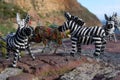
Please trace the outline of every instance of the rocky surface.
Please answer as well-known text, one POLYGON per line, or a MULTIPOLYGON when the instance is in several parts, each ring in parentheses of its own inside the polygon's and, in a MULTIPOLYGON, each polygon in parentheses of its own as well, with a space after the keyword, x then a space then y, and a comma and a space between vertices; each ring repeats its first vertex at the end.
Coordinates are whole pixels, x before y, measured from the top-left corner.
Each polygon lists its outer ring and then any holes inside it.
MULTIPOLYGON (((48 75, 50 78, 52 75, 52 78, 57 78, 58 76, 59 75, 60 75, 74 68, 80 64, 85 60, 86 62, 85 57, 82 59, 78 60, 73 58, 65 57, 57 55, 42 55, 36 54, 36 59, 35 61, 31 61, 33 60, 28 56, 23 56, 25 57, 21 59, 18 63, 17 69, 18 68, 22 70, 22 73, 16 76, 7 76, 7 79, 10 80, 16 80, 14 79, 21 80, 28 80, 33 79, 37 77, 39 79, 43 79, 48 80, 46 79, 48 75), (23 74, 26 73, 26 76, 23 74), (28 79, 25 78, 27 77, 28 79), (30 77, 31 75, 31 79, 30 77)), ((1 67, 0 68, 4 68, 2 67, 6 68, 10 66, 9 65, 13 62, 10 60, 8 61, 4 59, 2 59, 0 60, 1 64, 0 62, 1 67)), ((9 74, 7 71, 6 74, 9 74)), ((14 73, 14 70, 13 71, 14 73)))
MULTIPOLYGON (((11 56, 10 60, 7 60, 1 57, 0 60, 0 72, 1 72, 0 76, 0 80, 6 80, 4 79, 11 80, 55 80, 53 79, 60 80, 68 80, 69 77, 69 80, 119 80, 120 78, 120 72, 119 74, 120 68, 120 46, 120 41, 116 42, 110 41, 110 43, 109 41, 105 50, 105 54, 101 56, 99 57, 101 58, 94 58, 92 55, 92 54, 94 50, 94 46, 88 45, 90 46, 83 46, 82 49, 82 53, 80 58, 76 57, 75 58, 68 56, 68 55, 64 57, 62 54, 64 53, 65 54, 67 52, 63 51, 63 48, 61 47, 58 49, 57 54, 53 54, 48 52, 44 53, 45 54, 39 52, 38 47, 39 46, 33 47, 33 52, 35 53, 36 59, 33 61, 29 55, 26 55, 22 57, 18 63, 17 68, 11 68, 9 67, 12 62, 13 58, 13 56, 11 56)), ((71 45, 69 41, 67 42, 65 42, 67 47, 68 53, 71 45)), ((40 48, 42 48, 41 45, 40 48)))
POLYGON ((88 61, 92 61, 94 62, 93 59, 94 59, 98 62, 96 63, 88 63, 82 64, 78 67, 76 68, 72 71, 63 75, 58 79, 61 80, 120 80, 120 76, 119 78, 120 74, 120 42, 119 40, 116 42, 112 41, 108 41, 106 47, 104 55, 100 56, 99 58, 95 58, 93 57, 92 53, 94 52, 94 46, 83 46, 82 54, 81 55, 87 56, 88 61))
POLYGON ((77 0, 2 0, 8 3, 13 3, 11 4, 16 5, 26 12, 27 12, 32 16, 31 20, 33 21, 32 24, 34 26, 38 25, 35 23, 39 23, 37 22, 40 21, 41 25, 49 25, 50 23, 54 23, 55 21, 55 23, 60 25, 64 23, 63 22, 65 19, 63 15, 64 13, 62 12, 67 11, 68 11, 72 13, 72 14, 80 17, 88 24, 85 24, 90 26, 95 25, 101 25, 101 23, 99 19, 92 13, 89 11, 79 3, 78 4, 77 0))
POLYGON ((0 76, 0 80, 5 80, 9 77, 11 76, 18 75, 22 72, 22 70, 17 68, 6 68, 5 70, 1 72, 0 76))
POLYGON ((119 69, 118 71, 115 67, 115 66, 107 64, 106 62, 106 64, 101 62, 102 63, 91 63, 93 64, 89 63, 86 63, 81 65, 72 71, 63 75, 60 79, 61 80, 114 80, 114 79, 118 74, 120 71, 119 69))

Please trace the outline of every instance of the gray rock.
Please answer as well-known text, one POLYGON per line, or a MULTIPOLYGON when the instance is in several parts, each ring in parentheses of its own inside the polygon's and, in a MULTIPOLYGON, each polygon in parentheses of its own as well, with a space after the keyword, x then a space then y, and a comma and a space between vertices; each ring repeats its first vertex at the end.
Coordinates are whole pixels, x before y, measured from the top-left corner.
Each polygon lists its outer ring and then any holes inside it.
POLYGON ((6 68, 5 70, 0 73, 0 80, 6 80, 8 77, 20 74, 22 71, 21 69, 13 68, 6 68))
POLYGON ((78 67, 72 71, 68 73, 66 73, 59 79, 62 80, 99 80, 100 79, 101 80, 105 80, 109 79, 110 80, 110 78, 114 78, 120 71, 119 70, 115 70, 115 67, 107 64, 107 65, 103 63, 102 64, 100 63, 101 64, 96 63, 98 64, 91 63, 93 64, 89 63, 84 63, 86 64, 83 64, 78 67), (98 76, 99 75, 100 76, 96 79, 95 79, 97 75, 98 76), (101 76, 101 79, 100 78, 101 76))

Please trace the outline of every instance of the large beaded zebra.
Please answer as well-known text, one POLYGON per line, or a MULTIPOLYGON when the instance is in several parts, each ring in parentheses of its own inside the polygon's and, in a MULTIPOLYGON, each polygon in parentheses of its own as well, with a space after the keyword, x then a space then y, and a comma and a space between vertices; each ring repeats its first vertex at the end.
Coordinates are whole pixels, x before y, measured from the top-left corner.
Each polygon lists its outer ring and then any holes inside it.
POLYGON ((12 50, 14 53, 15 51, 14 56, 14 60, 12 66, 15 67, 16 67, 17 63, 18 59, 19 61, 20 56, 20 52, 21 50, 25 50, 25 49, 30 53, 28 54, 32 57, 33 61, 35 58, 33 54, 31 52, 29 41, 29 37, 33 35, 33 29, 28 25, 29 19, 30 21, 30 17, 28 14, 25 19, 20 19, 20 15, 17 13, 16 19, 17 19, 18 28, 16 32, 17 33, 12 34, 8 34, 5 39, 7 44, 7 53, 8 51, 6 58, 10 57, 9 56, 9 52, 12 50))
POLYGON ((75 53, 81 53, 81 45, 84 44, 89 44, 94 43, 95 45, 95 49, 94 56, 99 56, 102 52, 103 54, 106 42, 105 37, 106 35, 104 29, 101 28, 103 27, 97 27, 99 26, 93 27, 86 27, 82 25, 84 25, 84 21, 81 19, 73 16, 69 13, 65 13, 65 15, 64 15, 67 20, 63 25, 58 27, 58 30, 61 32, 63 32, 69 29, 70 30, 71 38, 72 45, 72 49, 70 53, 71 56, 75 56, 75 53))

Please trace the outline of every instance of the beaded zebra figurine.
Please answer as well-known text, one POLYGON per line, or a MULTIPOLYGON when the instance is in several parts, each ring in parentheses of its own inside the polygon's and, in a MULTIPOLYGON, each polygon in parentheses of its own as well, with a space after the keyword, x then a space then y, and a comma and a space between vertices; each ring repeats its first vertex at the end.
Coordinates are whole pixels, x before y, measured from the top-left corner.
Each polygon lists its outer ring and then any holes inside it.
POLYGON ((70 53, 70 55, 74 57, 75 55, 75 53, 81 53, 81 45, 94 43, 95 45, 95 49, 94 56, 98 56, 102 53, 104 53, 104 50, 106 42, 105 37, 106 35, 104 29, 101 28, 103 27, 94 26, 96 27, 85 27, 84 24, 85 24, 83 20, 74 16, 69 13, 65 13, 65 15, 64 15, 67 20, 63 25, 58 27, 58 30, 61 32, 63 32, 67 30, 70 30, 71 38, 72 45, 72 49, 70 53))
POLYGON ((17 31, 13 34, 13 33, 8 34, 5 39, 5 40, 7 44, 7 56, 6 57, 8 60, 9 56, 9 52, 12 50, 14 53, 14 60, 12 66, 15 67, 17 66, 17 61, 19 60, 20 56, 20 52, 21 50, 25 50, 26 49, 29 53, 29 54, 32 58, 34 61, 35 57, 31 52, 31 50, 29 42, 29 37, 33 35, 33 28, 31 28, 28 24, 29 20, 30 22, 30 17, 28 14, 25 19, 20 19, 20 15, 17 13, 16 19, 17 21, 18 27, 17 31))

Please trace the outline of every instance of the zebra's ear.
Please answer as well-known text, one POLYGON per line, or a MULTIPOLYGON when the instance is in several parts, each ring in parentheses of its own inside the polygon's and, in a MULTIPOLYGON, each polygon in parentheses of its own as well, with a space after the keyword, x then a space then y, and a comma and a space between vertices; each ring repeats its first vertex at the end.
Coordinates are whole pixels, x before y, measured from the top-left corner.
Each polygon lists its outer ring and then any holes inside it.
POLYGON ((65 12, 64 15, 67 20, 70 20, 71 18, 71 14, 69 12, 65 12))
POLYGON ((104 15, 106 20, 108 20, 108 17, 105 13, 104 15))
POLYGON ((114 14, 116 18, 117 14, 117 13, 114 14))
POLYGON ((20 24, 21 18, 20 19, 20 14, 18 13, 17 12, 16 17, 17 23, 20 24))
POLYGON ((29 23, 30 19, 30 15, 28 13, 25 19, 25 22, 26 24, 29 23))

